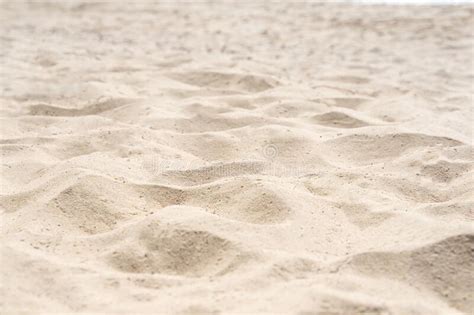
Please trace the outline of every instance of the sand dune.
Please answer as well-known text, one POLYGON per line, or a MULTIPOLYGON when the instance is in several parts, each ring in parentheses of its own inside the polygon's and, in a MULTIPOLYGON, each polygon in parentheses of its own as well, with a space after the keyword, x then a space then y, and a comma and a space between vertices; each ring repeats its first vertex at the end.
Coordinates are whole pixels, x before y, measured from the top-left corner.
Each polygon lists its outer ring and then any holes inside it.
POLYGON ((86 2, 2 2, 1 41, 2 82, 0 138, 2 169, 0 202, 2 217, 1 314, 37 313, 210 314, 471 314, 474 308, 474 219, 472 121, 472 6, 403 7, 293 4, 139 3, 86 2))

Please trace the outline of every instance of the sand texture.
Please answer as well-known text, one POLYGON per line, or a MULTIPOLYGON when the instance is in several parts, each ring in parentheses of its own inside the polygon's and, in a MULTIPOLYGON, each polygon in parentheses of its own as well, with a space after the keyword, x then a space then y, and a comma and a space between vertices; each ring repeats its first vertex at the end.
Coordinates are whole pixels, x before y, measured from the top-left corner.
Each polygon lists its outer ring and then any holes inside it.
POLYGON ((79 312, 117 314, 353 314, 471 314, 474 308, 474 279, 473 110, 473 7, 403 7, 291 4, 272 3, 262 4, 154 4, 150 2, 3 2, 0 9, 1 77, 1 271, 0 314, 26 314, 79 312))

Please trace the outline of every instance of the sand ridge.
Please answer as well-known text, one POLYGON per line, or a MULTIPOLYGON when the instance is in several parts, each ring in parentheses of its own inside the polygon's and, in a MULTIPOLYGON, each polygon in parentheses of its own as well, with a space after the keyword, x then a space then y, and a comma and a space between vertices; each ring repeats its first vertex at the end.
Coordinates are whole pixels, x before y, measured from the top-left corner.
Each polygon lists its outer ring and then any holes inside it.
POLYGON ((279 313, 292 314, 468 314, 474 309, 474 225, 472 119, 472 6, 405 7, 264 3, 250 4, 122 2, 50 2, 1 2, 1 60, 2 80, 0 139, 2 169, 1 176, 1 312, 7 314, 57 312, 163 314, 279 313))

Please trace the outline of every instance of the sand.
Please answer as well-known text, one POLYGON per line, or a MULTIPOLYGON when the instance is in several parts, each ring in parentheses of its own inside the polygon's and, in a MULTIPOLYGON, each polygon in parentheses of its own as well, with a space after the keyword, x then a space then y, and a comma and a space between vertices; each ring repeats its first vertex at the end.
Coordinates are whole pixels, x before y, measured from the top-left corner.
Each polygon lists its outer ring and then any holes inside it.
POLYGON ((470 314, 474 307, 474 224, 472 117, 473 69, 473 7, 371 6, 288 4, 233 4, 117 2, 16 3, 3 1, 1 8, 1 199, 1 314, 69 313, 178 314, 470 314))

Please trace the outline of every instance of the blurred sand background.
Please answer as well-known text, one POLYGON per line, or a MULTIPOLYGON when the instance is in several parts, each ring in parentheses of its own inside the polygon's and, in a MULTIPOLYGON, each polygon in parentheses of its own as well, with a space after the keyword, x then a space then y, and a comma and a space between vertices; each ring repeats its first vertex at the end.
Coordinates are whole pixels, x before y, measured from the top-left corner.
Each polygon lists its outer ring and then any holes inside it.
POLYGON ((342 314, 470 314, 474 308, 474 267, 472 111, 473 73, 473 6, 369 6, 267 3, 253 4, 118 2, 1 2, 1 198, 1 314, 68 312, 142 314, 225 314, 229 313, 342 314))

